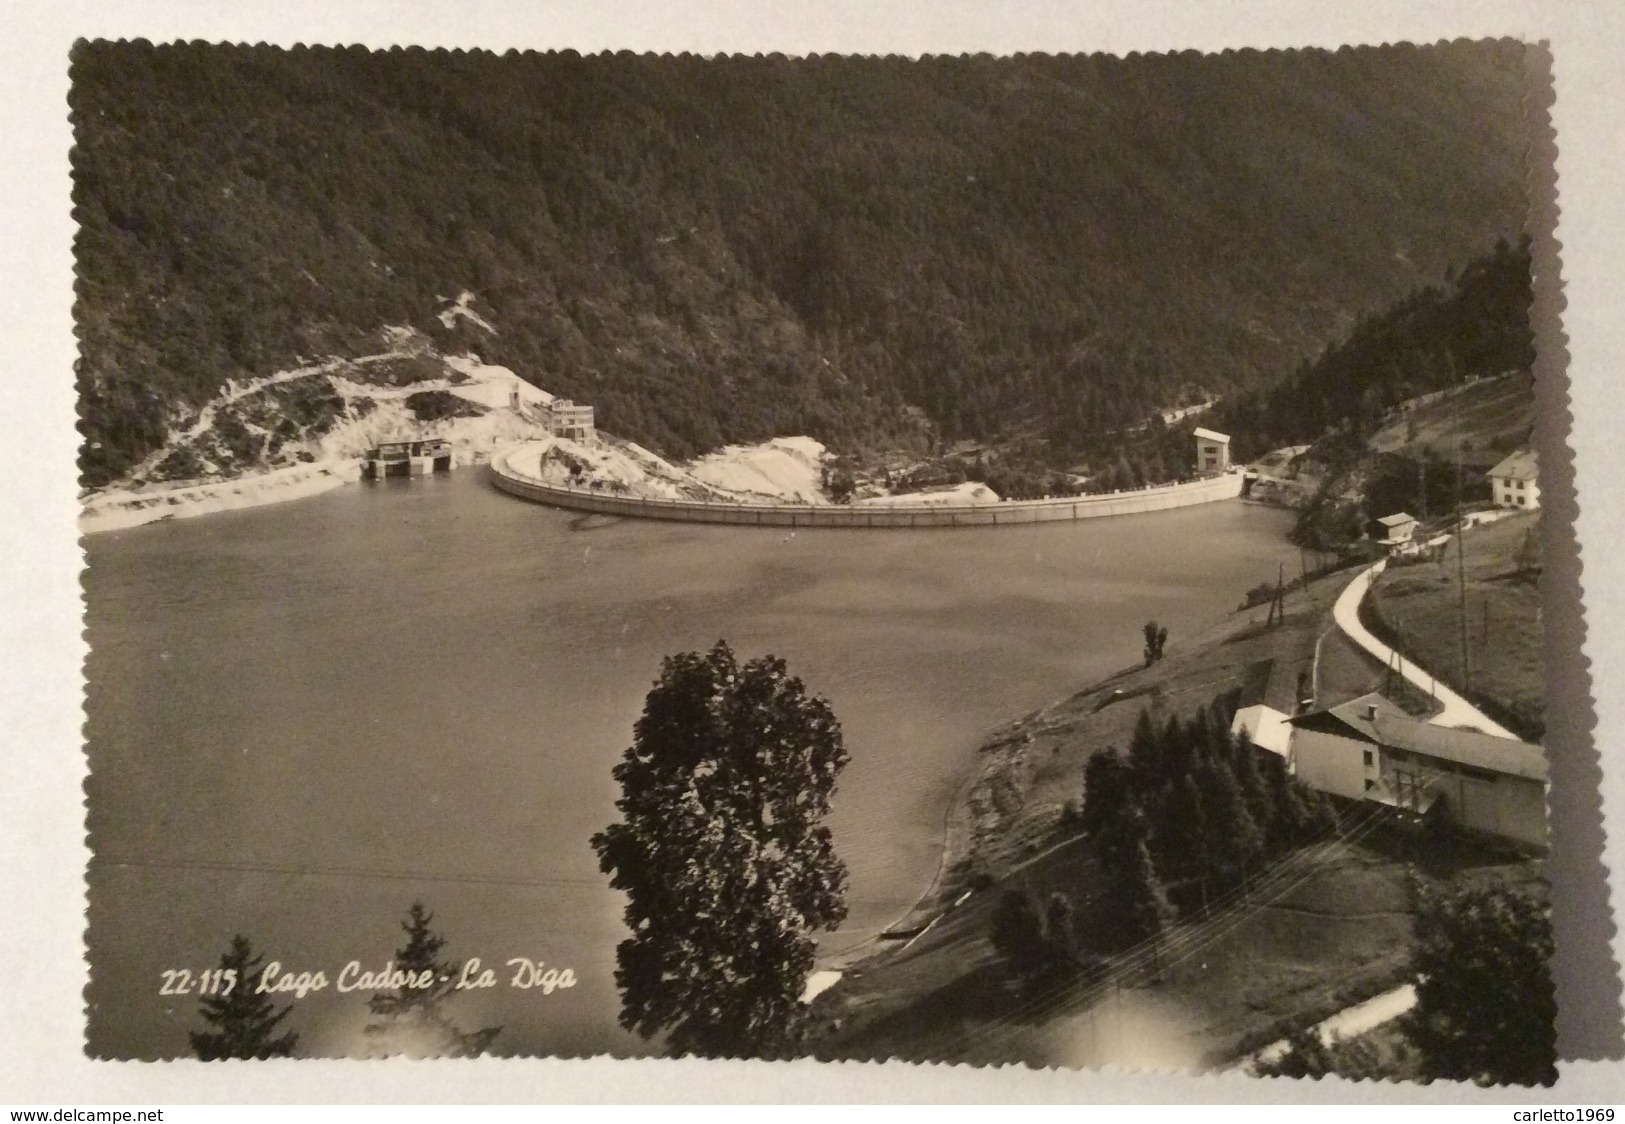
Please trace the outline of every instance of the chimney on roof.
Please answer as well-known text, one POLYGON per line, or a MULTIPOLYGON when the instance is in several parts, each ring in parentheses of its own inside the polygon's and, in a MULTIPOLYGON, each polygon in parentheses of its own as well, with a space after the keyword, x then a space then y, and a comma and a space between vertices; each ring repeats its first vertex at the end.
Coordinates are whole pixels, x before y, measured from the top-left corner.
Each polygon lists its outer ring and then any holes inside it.
POLYGON ((1378 708, 1376 704, 1372 703, 1367 703, 1365 707, 1365 717, 1367 721, 1375 721, 1378 713, 1378 708))

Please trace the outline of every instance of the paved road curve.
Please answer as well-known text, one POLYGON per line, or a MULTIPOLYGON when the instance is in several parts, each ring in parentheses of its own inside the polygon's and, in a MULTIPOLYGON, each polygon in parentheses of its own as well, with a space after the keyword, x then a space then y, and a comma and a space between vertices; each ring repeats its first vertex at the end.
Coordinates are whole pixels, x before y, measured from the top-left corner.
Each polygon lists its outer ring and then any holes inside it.
MULTIPOLYGON (((1414 983, 1409 983, 1345 1009, 1316 1025, 1315 1030, 1323 1044, 1331 1045, 1334 1041, 1352 1039, 1377 1028, 1408 1012, 1416 1006, 1417 998, 1414 983)), ((1264 1048, 1251 1057, 1252 1063, 1277 1061, 1288 1050, 1288 1040, 1281 1039, 1264 1048)))
POLYGON ((1490 735, 1517 740, 1515 735, 1490 719, 1464 698, 1441 683, 1423 669, 1379 640, 1367 630, 1359 620, 1359 608, 1374 578, 1385 569, 1386 561, 1380 561, 1349 583, 1334 605, 1333 614, 1335 622, 1350 639, 1386 665, 1393 666, 1396 662, 1405 679, 1423 691, 1431 693, 1444 707, 1430 722, 1444 726, 1476 729, 1490 735))

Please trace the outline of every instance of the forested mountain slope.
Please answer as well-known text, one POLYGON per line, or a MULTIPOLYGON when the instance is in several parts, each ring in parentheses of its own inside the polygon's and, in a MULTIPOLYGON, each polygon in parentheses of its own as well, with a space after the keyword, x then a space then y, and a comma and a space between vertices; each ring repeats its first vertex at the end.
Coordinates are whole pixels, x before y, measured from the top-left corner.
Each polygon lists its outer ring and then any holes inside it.
POLYGON ((1504 242, 1437 285, 1426 286, 1385 310, 1362 317, 1351 332, 1289 378, 1229 396, 1206 415, 1208 423, 1230 433, 1235 457, 1247 462, 1270 450, 1303 449, 1292 463, 1297 482, 1274 496, 1301 507, 1297 540, 1316 549, 1335 549, 1366 536, 1370 519, 1404 511, 1425 517, 1456 510, 1463 502, 1490 498, 1485 470, 1508 453, 1529 443, 1534 423, 1534 337, 1529 315, 1533 281, 1527 237, 1514 244, 1504 242))
MULTIPOLYGON (((1350 333, 1287 379, 1231 396, 1211 413, 1210 422, 1233 434, 1235 456, 1246 461, 1278 446, 1320 441, 1322 456, 1359 456, 1388 421, 1388 412, 1408 400, 1480 379, 1530 370, 1536 355, 1529 314, 1533 278, 1527 237, 1514 244, 1501 242, 1489 253, 1456 270, 1441 284, 1424 286, 1388 308, 1362 317, 1350 333)), ((1532 406, 1532 383, 1520 383, 1532 406)))
POLYGON ((1522 230, 1521 54, 1512 43, 1285 54, 897 59, 444 54, 99 43, 79 46, 72 63, 85 483, 115 480, 223 384, 321 357, 373 351, 382 326, 415 326, 448 352, 466 346, 553 391, 596 405, 602 427, 679 458, 725 443, 804 431, 842 450, 1027 433, 1048 439, 1056 458, 1095 457, 1112 431, 1143 423, 1156 408, 1285 376, 1356 322, 1522 230), (499 334, 440 325, 433 312, 466 288, 499 334))

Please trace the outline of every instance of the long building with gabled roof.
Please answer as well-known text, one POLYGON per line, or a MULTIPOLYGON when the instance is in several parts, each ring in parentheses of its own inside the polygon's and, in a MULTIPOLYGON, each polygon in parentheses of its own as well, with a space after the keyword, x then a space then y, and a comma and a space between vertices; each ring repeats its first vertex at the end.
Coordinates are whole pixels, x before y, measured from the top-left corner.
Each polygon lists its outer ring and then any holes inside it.
POLYGON ((1538 848, 1546 847, 1546 759, 1542 746, 1471 730, 1440 726, 1414 717, 1380 694, 1373 693, 1291 718, 1291 763, 1298 778, 1312 788, 1350 799, 1384 804, 1412 817, 1440 816, 1463 827, 1538 848))

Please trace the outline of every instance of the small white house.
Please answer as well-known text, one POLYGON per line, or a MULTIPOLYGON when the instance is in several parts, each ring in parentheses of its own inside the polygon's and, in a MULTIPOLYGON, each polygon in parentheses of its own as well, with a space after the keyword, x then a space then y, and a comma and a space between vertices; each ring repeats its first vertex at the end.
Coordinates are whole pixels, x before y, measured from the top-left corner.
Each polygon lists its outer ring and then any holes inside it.
POLYGON ((1197 462, 1197 472, 1203 474, 1224 472, 1230 467, 1230 436, 1203 428, 1196 428, 1193 433, 1196 442, 1197 462))
POLYGON ((1532 510, 1539 506, 1538 459, 1535 451, 1520 451, 1510 455, 1491 468, 1487 474, 1491 484, 1495 505, 1505 508, 1532 510))
POLYGON ((1377 519, 1384 535, 1377 540, 1378 544, 1386 548, 1392 553, 1399 552, 1410 545, 1418 525, 1417 519, 1407 513, 1401 512, 1377 519))

